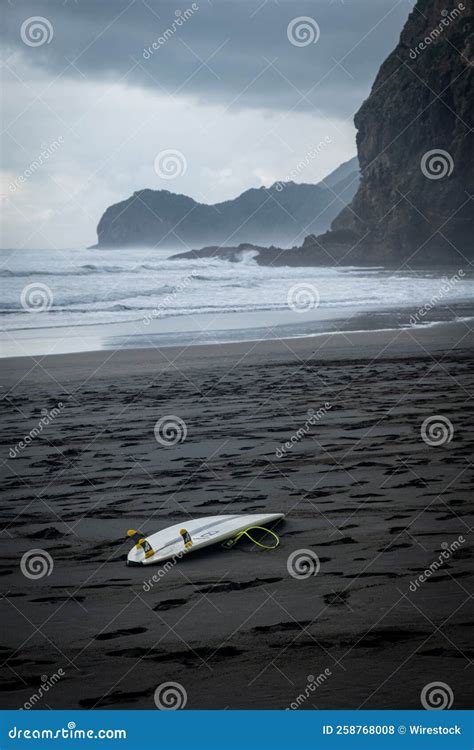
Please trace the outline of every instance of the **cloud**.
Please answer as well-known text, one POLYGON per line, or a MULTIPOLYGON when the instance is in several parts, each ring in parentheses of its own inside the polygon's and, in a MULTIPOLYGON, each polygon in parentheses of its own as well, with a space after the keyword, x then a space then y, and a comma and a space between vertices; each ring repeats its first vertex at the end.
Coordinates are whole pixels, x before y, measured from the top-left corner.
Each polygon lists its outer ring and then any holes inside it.
POLYGON ((300 179, 315 182, 355 152, 352 116, 368 93, 380 63, 395 44, 410 6, 407 0, 346 0, 266 0, 209 0, 174 2, 167 0, 33 0, 4 3, 5 23, 0 31, 4 48, 4 191, 8 201, 4 243, 69 246, 94 241, 95 225, 105 207, 146 186, 187 193, 199 200, 214 202, 232 197, 249 187, 284 178, 309 148, 330 134, 331 144, 300 179), (160 183, 153 169, 153 158, 161 148, 175 148, 187 155, 188 171, 177 182, 160 183), (317 43, 299 44, 304 38, 289 39, 288 24, 300 15, 317 24, 317 43), (8 188, 59 136, 64 141, 14 193, 8 188), (39 17, 46 37, 27 40, 27 20, 39 17))
POLYGON ((51 75, 124 80, 176 96, 181 94, 195 96, 203 103, 216 100, 233 108, 252 107, 314 109, 344 117, 352 115, 385 55, 394 45, 409 6, 407 0, 361 0, 345 3, 326 0, 211 0, 172 2, 168 0, 113 0, 107 3, 91 0, 24 0, 8 9, 8 21, 1 35, 9 46, 17 49, 51 75), (31 16, 43 16, 54 28, 52 42, 30 48, 22 41, 19 31, 23 22, 31 16), (318 42, 295 47, 288 39, 287 25, 296 17, 309 17, 319 28, 318 42))

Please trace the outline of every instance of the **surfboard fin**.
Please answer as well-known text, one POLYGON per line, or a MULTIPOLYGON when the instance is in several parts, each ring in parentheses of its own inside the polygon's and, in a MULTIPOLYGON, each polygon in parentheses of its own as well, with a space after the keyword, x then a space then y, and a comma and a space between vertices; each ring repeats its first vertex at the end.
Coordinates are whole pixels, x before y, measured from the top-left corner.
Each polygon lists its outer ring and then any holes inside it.
POLYGON ((182 536, 184 544, 186 550, 190 548, 192 546, 193 542, 191 536, 188 531, 184 528, 180 529, 180 535, 182 536))
POLYGON ((127 531, 127 536, 135 541, 136 546, 142 548, 145 554, 146 559, 154 555, 155 551, 149 543, 144 537, 142 533, 135 530, 131 529, 127 531))

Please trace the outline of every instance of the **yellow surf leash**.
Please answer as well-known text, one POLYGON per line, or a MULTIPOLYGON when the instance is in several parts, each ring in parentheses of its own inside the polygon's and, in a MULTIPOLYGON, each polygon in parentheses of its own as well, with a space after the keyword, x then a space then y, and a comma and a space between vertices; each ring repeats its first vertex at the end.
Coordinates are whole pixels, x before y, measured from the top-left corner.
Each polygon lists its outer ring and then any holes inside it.
POLYGON ((280 540, 276 533, 269 529, 259 526, 252 526, 245 530, 240 532, 233 538, 225 541, 222 545, 225 549, 230 549, 244 536, 245 536, 258 547, 267 550, 272 550, 279 546, 280 540), (260 530, 273 536, 276 542, 272 545, 266 545, 253 538, 249 532, 255 530, 260 530))

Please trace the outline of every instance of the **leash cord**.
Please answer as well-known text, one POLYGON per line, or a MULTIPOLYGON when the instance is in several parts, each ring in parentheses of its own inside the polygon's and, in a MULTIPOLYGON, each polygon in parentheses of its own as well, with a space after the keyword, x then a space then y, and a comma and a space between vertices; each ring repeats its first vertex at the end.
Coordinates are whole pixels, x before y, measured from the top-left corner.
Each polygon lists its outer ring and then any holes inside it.
POLYGON ((259 526, 252 526, 245 530, 240 532, 233 538, 225 541, 222 545, 225 549, 230 549, 244 536, 245 536, 258 547, 267 550, 272 550, 279 546, 280 540, 276 533, 269 529, 259 526), (255 530, 260 530, 273 536, 276 542, 272 545, 266 545, 253 538, 249 532, 255 530))

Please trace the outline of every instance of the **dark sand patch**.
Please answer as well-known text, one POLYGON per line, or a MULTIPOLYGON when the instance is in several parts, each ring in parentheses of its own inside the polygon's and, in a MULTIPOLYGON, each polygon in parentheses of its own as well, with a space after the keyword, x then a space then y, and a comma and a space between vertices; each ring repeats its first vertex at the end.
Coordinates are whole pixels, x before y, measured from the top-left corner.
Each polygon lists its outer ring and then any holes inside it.
POLYGON ((470 351, 451 351, 453 328, 447 334, 425 331, 421 348, 405 333, 379 357, 389 334, 350 338, 319 350, 321 339, 290 343, 297 355, 280 345, 221 347, 174 354, 174 365, 154 350, 102 355, 43 358, 40 369, 32 359, 7 363, 4 385, 2 435, 4 465, 1 570, 4 596, 1 600, 3 708, 19 708, 37 688, 42 675, 63 668, 66 674, 46 700, 51 708, 154 708, 153 693, 161 682, 178 681, 187 690, 189 708, 286 708, 305 687, 309 675, 331 670, 331 675, 304 708, 419 708, 422 686, 438 679, 451 685, 455 709, 469 706, 472 604, 468 596, 473 557, 466 541, 429 580, 412 590, 409 585, 437 559, 444 545, 469 535, 472 482, 473 367, 470 351), (157 530, 184 518, 259 510, 284 512, 288 518, 277 528, 282 544, 270 553, 246 543, 188 556, 149 584, 157 568, 126 568, 127 528, 157 530), (68 399, 65 409, 31 445, 12 461, 7 455, 14 434, 29 432, 42 408, 58 398, 68 399), (169 448, 156 443, 153 426, 162 414, 178 414, 188 425, 187 439, 169 448), (455 427, 452 441, 443 446, 431 447, 419 437, 422 420, 437 413, 447 416, 455 427), (45 549, 55 562, 51 574, 35 580, 24 577, 19 566, 23 554, 34 548, 45 549), (319 555, 320 573, 299 580, 288 573, 288 557, 296 550, 309 550, 319 555), (280 459, 276 449, 303 425, 309 408, 317 409, 328 400, 332 406, 307 435, 280 459), (26 416, 19 429, 15 402, 26 416))

